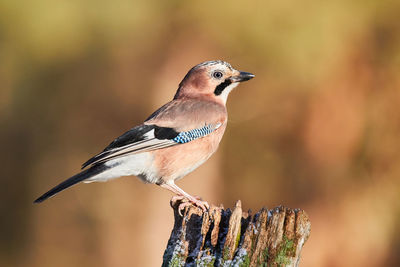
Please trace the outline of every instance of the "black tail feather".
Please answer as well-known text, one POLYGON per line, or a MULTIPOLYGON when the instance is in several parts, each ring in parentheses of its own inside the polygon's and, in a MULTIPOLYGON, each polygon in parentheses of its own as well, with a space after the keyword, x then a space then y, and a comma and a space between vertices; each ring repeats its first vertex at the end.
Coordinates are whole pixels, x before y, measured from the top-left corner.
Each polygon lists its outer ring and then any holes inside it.
POLYGON ((99 164, 101 165, 96 165, 73 176, 51 189, 47 192, 34 201, 34 203, 38 203, 42 202, 50 197, 51 197, 65 189, 66 189, 80 182, 100 173, 104 171, 109 168, 103 164, 99 164))

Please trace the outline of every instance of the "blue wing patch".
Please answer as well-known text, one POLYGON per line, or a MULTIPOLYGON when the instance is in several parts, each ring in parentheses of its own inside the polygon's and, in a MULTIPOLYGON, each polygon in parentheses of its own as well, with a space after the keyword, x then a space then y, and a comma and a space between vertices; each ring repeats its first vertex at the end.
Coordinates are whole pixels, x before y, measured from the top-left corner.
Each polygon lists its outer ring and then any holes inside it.
POLYGON ((211 133, 217 129, 222 125, 220 124, 214 125, 210 124, 209 125, 205 125, 204 127, 183 132, 180 132, 176 137, 172 139, 174 142, 183 144, 194 140, 205 136, 211 133))

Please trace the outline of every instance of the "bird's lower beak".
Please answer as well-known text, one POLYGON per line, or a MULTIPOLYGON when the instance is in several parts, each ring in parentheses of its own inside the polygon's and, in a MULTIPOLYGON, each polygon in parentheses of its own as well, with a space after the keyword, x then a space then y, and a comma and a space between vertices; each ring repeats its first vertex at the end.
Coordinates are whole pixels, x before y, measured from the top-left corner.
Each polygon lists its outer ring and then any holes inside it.
POLYGON ((247 81, 255 77, 255 75, 251 73, 247 72, 240 71, 238 75, 234 76, 231 77, 232 82, 240 82, 247 81))

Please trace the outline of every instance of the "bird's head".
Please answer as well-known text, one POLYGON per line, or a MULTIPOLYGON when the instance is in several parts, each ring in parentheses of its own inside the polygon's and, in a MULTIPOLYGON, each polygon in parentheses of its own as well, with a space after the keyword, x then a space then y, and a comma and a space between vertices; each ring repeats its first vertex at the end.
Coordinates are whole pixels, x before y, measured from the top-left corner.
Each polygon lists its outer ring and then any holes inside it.
POLYGON ((229 93, 241 82, 252 79, 255 75, 250 73, 236 70, 228 63, 223 61, 207 61, 194 66, 186 75, 180 84, 174 99, 185 98, 185 97, 194 98, 210 97, 221 101, 225 104, 229 93))

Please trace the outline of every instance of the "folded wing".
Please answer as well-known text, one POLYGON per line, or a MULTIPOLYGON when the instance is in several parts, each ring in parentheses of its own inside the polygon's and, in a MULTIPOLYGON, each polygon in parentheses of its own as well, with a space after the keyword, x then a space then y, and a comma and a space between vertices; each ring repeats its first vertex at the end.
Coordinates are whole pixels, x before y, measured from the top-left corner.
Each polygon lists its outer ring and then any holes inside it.
POLYGON ((104 151, 93 157, 83 164, 82 168, 111 160, 120 157, 132 154, 145 152, 183 144, 205 136, 211 133, 222 125, 218 123, 216 124, 208 124, 198 128, 186 131, 178 132, 173 128, 159 126, 150 124, 137 126, 128 131, 116 139, 104 149, 104 151))

